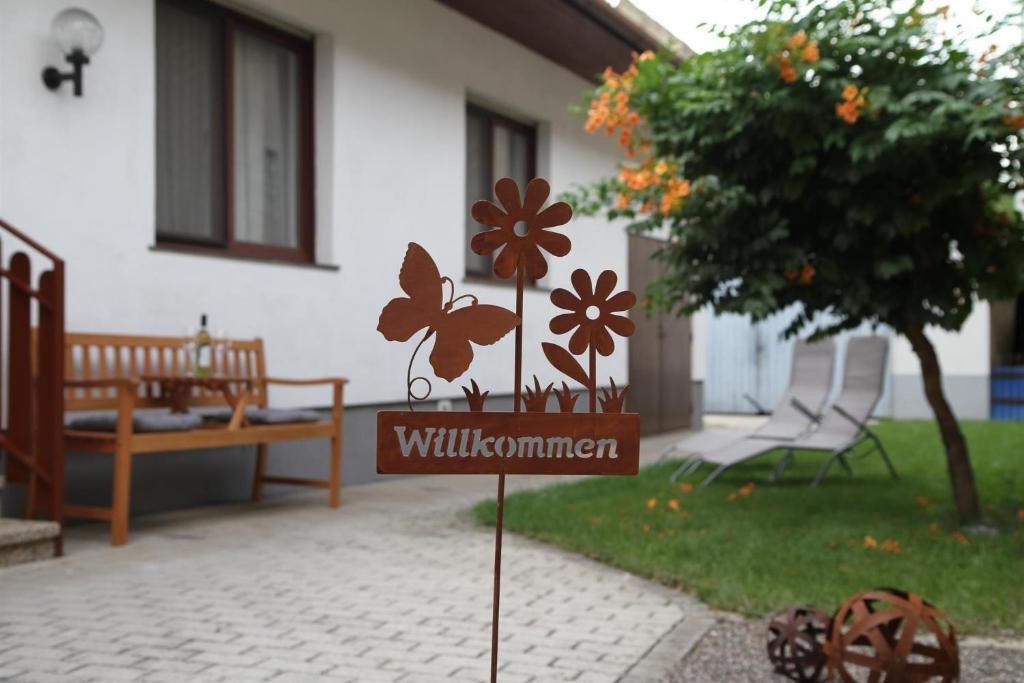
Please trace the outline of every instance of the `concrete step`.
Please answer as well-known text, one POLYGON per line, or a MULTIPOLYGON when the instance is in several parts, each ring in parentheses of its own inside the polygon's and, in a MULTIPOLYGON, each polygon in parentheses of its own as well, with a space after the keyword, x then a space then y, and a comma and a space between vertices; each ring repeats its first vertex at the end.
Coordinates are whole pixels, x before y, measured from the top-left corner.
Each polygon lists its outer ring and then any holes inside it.
POLYGON ((23 563, 51 558, 55 556, 55 543, 60 531, 57 522, 0 518, 0 568, 23 563))

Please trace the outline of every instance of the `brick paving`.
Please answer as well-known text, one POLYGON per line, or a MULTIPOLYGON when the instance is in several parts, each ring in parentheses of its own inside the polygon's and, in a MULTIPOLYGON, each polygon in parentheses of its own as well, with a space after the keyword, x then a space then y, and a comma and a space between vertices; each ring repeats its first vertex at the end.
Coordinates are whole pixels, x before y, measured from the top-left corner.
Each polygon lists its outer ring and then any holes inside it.
MULTIPOLYGON (((108 548, 105 529, 94 525, 71 528, 66 558, 0 570, 0 681, 35 682, 138 681, 159 682, 268 681, 381 682, 486 681, 489 664, 492 533, 474 526, 461 511, 494 490, 494 477, 429 477, 345 488, 341 510, 331 511, 318 498, 290 497, 258 505, 232 505, 135 519, 128 546, 108 548)), ((674 649, 665 640, 684 630, 693 642, 709 624, 705 608, 691 598, 599 564, 508 534, 504 546, 500 682, 509 683, 572 681, 593 683, 658 679, 647 654, 674 649)), ((534 478, 510 478, 511 487, 538 485, 534 478)))

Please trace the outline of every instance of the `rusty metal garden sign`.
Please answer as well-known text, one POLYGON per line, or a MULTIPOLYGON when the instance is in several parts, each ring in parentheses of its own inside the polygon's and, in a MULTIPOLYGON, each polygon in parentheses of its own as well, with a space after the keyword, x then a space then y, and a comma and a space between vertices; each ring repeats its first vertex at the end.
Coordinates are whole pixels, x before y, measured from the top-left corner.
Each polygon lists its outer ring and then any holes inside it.
POLYGON ((573 211, 562 201, 542 209, 551 189, 542 178, 530 181, 522 198, 515 182, 508 178, 497 181, 494 192, 502 207, 483 200, 472 205, 472 218, 487 228, 473 237, 471 247, 476 254, 492 256, 495 276, 516 279, 516 311, 482 303, 472 294, 455 295, 454 280, 441 274, 425 248, 410 242, 398 277, 405 295, 388 301, 381 313, 377 329, 390 341, 405 342, 420 336, 406 371, 407 411, 379 411, 377 421, 377 471, 384 474, 498 474, 491 657, 491 682, 497 681, 499 602, 505 479, 507 474, 541 474, 636 475, 639 461, 639 415, 623 412, 628 387, 616 387, 614 381, 598 395, 597 355, 610 356, 616 347, 611 333, 628 338, 636 327, 624 313, 636 304, 636 296, 627 290, 614 293, 618 276, 606 269, 595 280, 582 268, 571 273, 573 291, 554 289, 550 301, 565 312, 550 319, 549 330, 556 335, 572 333, 566 348, 553 343, 542 343, 544 354, 553 367, 588 391, 587 412, 576 412, 577 395, 564 380, 556 391, 553 383, 543 386, 535 374, 532 387, 522 383, 522 348, 523 294, 527 277, 536 281, 548 272, 544 252, 556 257, 566 256, 572 247, 568 237, 550 229, 569 223, 573 211), (432 341, 429 363, 436 376, 450 382, 464 375, 473 361, 473 345, 492 345, 514 330, 513 412, 484 411, 489 391, 482 392, 474 379, 464 388, 470 412, 415 412, 413 402, 427 399, 433 390, 429 378, 413 375, 413 365, 420 348, 432 341), (558 412, 545 412, 552 392, 557 400, 558 412), (576 357, 586 355, 587 369, 576 357))

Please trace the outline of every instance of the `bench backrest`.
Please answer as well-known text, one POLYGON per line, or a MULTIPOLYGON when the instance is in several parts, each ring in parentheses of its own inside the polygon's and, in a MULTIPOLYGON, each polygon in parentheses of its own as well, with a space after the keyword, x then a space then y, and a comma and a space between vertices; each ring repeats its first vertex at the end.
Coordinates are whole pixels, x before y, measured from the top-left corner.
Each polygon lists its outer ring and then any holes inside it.
MULTIPOLYGON (((136 378, 146 375, 186 376, 192 372, 193 360, 185 339, 179 336, 145 336, 67 332, 65 336, 65 377, 69 380, 87 380, 123 377, 136 378)), ((262 338, 247 340, 213 340, 212 373, 221 376, 263 380, 267 376, 262 338)), ((68 388, 65 392, 65 411, 117 409, 116 390, 112 388, 68 388)), ((146 382, 139 385, 138 407, 165 407, 169 402, 160 396, 160 386, 154 382, 146 382)), ((199 406, 219 406, 227 405, 223 393, 196 387, 189 404, 199 406)), ((265 385, 257 382, 251 386, 249 405, 266 405, 265 385)))

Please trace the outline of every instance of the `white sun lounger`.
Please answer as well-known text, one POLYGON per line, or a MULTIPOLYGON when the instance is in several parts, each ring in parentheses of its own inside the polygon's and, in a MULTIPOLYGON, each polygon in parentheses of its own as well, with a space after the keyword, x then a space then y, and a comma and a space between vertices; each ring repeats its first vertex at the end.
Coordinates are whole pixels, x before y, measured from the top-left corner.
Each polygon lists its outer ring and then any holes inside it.
POLYGON ((662 455, 662 460, 675 454, 696 456, 683 462, 671 477, 672 481, 698 467, 701 461, 700 456, 748 438, 784 441, 795 439, 813 426, 813 420, 794 404, 794 400, 807 407, 816 415, 820 415, 830 393, 835 359, 835 343, 831 339, 817 342, 797 341, 793 353, 793 359, 789 385, 765 424, 753 431, 744 431, 731 429, 705 429, 676 443, 662 455))
MULTIPOLYGON (((866 455, 877 450, 894 478, 898 478, 891 461, 880 440, 867 426, 867 422, 882 395, 886 360, 888 353, 888 340, 883 337, 853 337, 849 341, 847 348, 842 391, 828 413, 817 422, 815 430, 791 440, 768 440, 751 436, 700 456, 699 462, 717 465, 716 469, 701 483, 706 486, 729 467, 778 449, 786 449, 786 454, 776 467, 773 478, 777 477, 793 458, 793 451, 806 450, 829 452, 829 456, 811 485, 817 486, 837 459, 848 472, 852 473, 846 456, 863 443, 870 443, 871 447, 861 455, 866 455)), ((813 411, 795 397, 791 405, 810 419, 813 411)))

